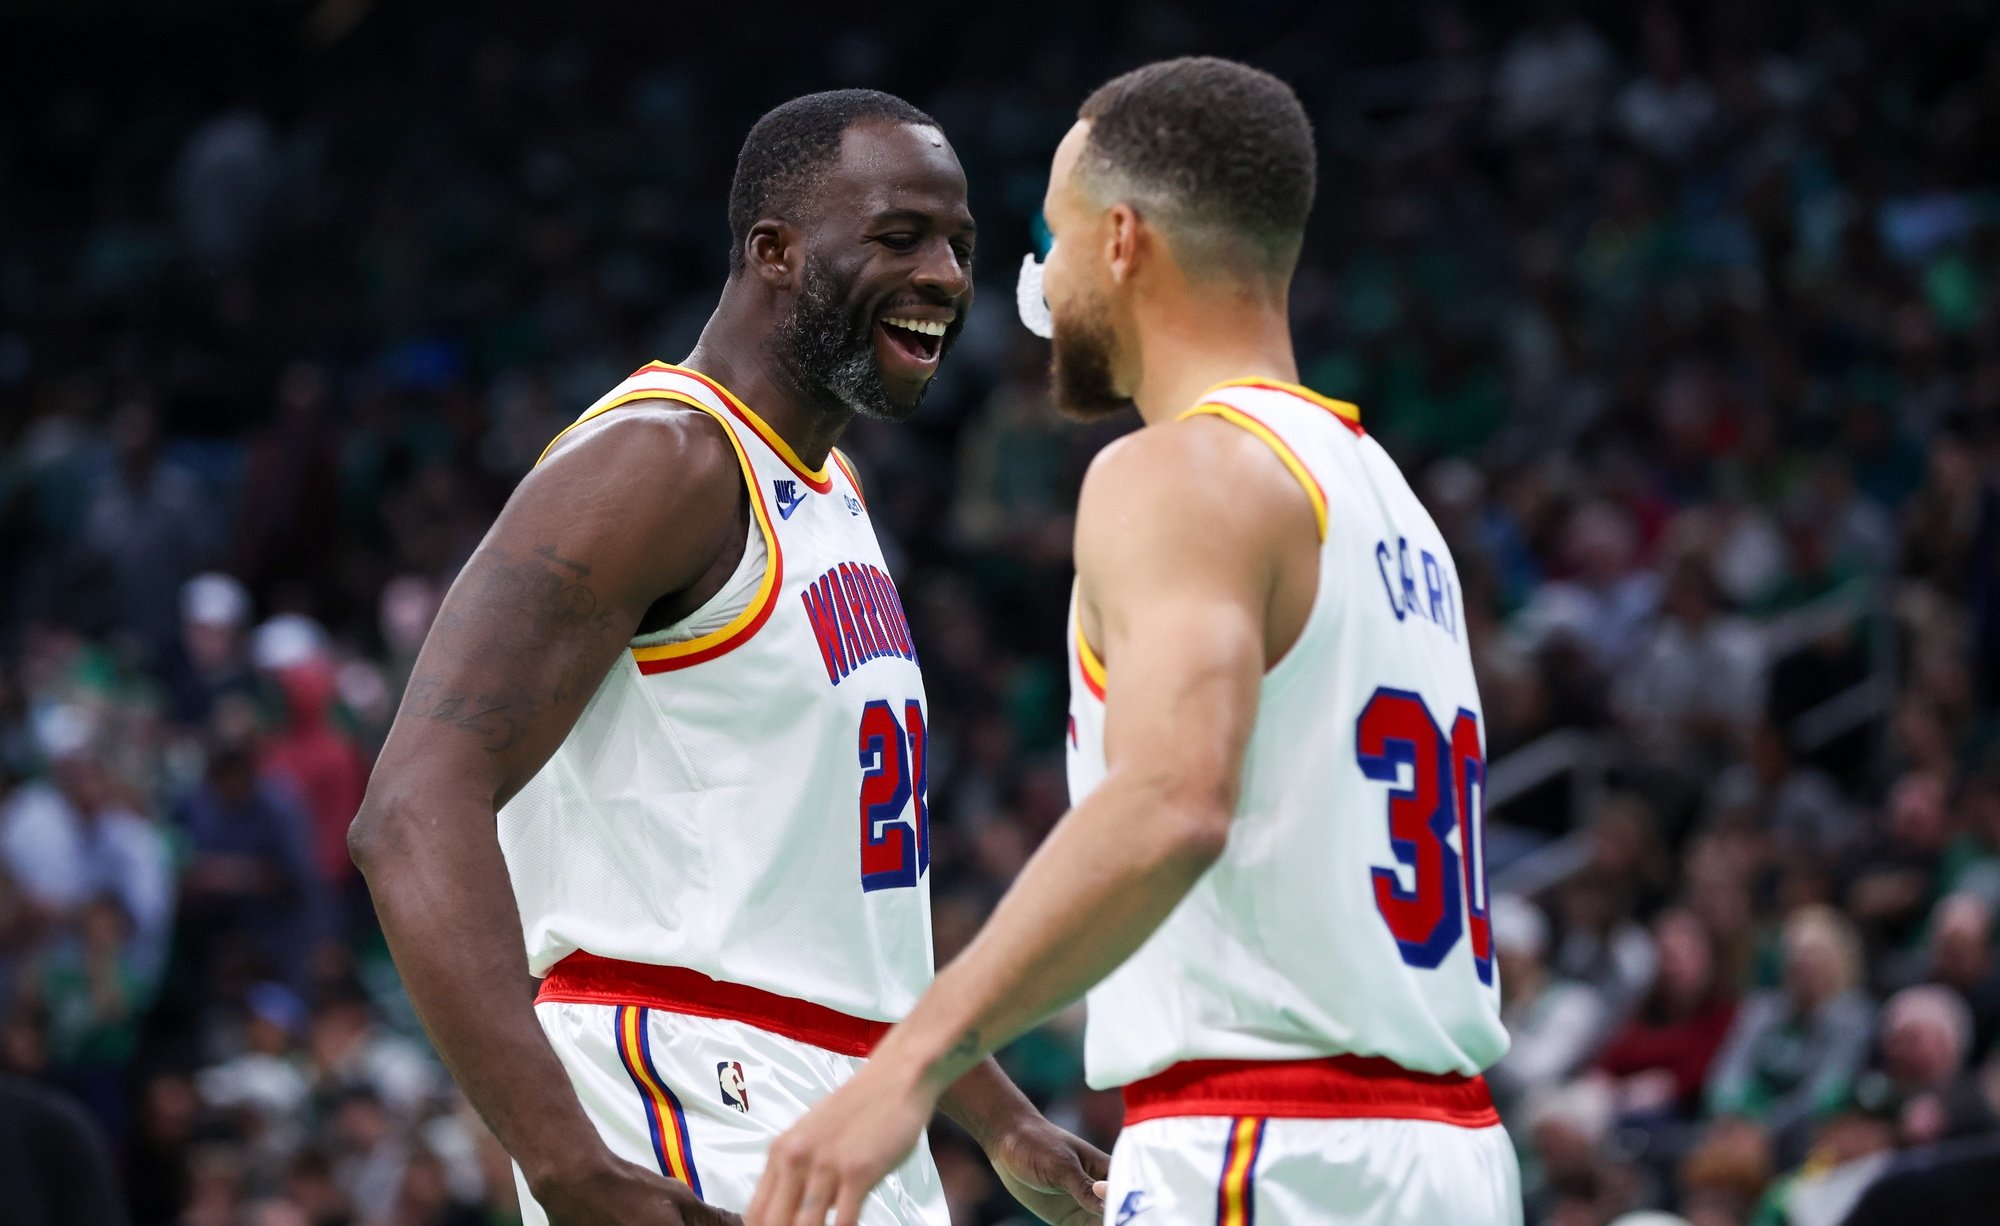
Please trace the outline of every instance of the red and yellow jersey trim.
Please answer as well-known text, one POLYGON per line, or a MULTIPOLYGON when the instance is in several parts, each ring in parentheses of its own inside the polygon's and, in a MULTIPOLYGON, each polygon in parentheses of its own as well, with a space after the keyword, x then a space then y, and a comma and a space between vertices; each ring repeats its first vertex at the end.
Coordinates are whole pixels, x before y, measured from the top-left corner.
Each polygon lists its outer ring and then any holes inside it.
POLYGON ((1245 387, 1282 392, 1303 399, 1332 413, 1357 435, 1363 434, 1360 411, 1357 405, 1324 396, 1302 385, 1272 379, 1251 377, 1226 381, 1215 385, 1202 395, 1204 400, 1218 391, 1234 387, 1245 387))
POLYGON ((643 1100, 654 1153, 662 1174, 686 1184, 699 1198, 702 1194, 682 1105, 660 1077, 651 1056, 646 1007, 630 1005, 616 1007, 614 1014, 620 1060, 643 1100))
POLYGON ((606 401, 591 408, 553 437, 537 458, 536 465, 544 463, 558 444, 573 431, 613 410, 635 402, 646 400, 665 400, 705 408, 684 394, 656 389, 641 389, 606 401))
MULTIPOLYGON (((747 484, 750 507, 766 545, 766 566, 763 578, 750 603, 727 624, 711 632, 686 641, 630 649, 641 674, 652 675, 693 666, 726 653, 757 633, 773 613, 783 581, 783 557, 779 539, 761 494, 753 465, 735 431, 722 422, 747 484)), ((683 402, 721 420, 715 409, 681 393, 653 393, 683 402)))
POLYGON ((1241 1117, 1231 1121, 1218 1193, 1217 1226, 1254 1226, 1254 1173, 1265 1130, 1265 1120, 1260 1117, 1241 1117))
POLYGON ((831 458, 838 466, 847 479, 856 496, 861 501, 864 511, 866 508, 866 498, 859 480, 848 458, 837 447, 831 450, 831 458))
POLYGON ((1205 401, 1180 414, 1180 421, 1203 414, 1221 417, 1263 441, 1285 465, 1304 490, 1311 504, 1320 541, 1324 542, 1327 536, 1328 504, 1323 488, 1289 445, 1263 421, 1237 407, 1218 401, 1205 401))
POLYGON ((623 405, 644 400, 668 401, 693 408, 718 420, 735 453, 748 488, 749 503, 766 545, 766 571, 756 593, 747 607, 722 628, 686 641, 630 649, 641 673, 649 675, 688 667, 722 655, 755 634, 770 617, 783 581, 782 548, 760 493, 756 473, 740 438, 718 410, 687 393, 662 389, 644 389, 622 395, 592 408, 553 438, 536 463, 543 462, 561 439, 575 429, 623 405))
POLYGON ((697 371, 661 361, 654 361, 641 368, 635 375, 656 371, 670 372, 694 379, 716 394, 734 415, 747 426, 802 480, 816 493, 825 494, 832 489, 830 464, 823 464, 817 469, 808 468, 789 444, 767 423, 741 400, 719 383, 697 371))
POLYGON ((1073 633, 1081 675, 1089 692, 1100 702, 1105 702, 1107 673, 1103 663, 1084 635, 1081 614, 1081 602, 1079 598, 1073 633))

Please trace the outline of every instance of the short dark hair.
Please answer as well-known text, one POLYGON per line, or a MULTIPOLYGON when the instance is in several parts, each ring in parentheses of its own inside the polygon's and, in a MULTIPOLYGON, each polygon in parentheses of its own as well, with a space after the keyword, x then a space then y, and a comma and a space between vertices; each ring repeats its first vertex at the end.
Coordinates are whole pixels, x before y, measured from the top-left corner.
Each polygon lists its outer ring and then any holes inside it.
POLYGON ((1103 85, 1084 102, 1078 116, 1091 124, 1079 168, 1096 191, 1124 199, 1185 242, 1182 256, 1236 263, 1247 253, 1267 273, 1288 274, 1297 258, 1316 188, 1316 154, 1311 123, 1289 85, 1259 69, 1216 57, 1184 57, 1143 66, 1103 85))
POLYGON ((789 101, 764 114, 750 130, 739 153, 729 199, 729 221, 733 248, 731 271, 742 268, 748 231, 760 220, 777 215, 797 219, 802 208, 824 182, 838 155, 844 133, 856 123, 871 120, 940 127, 935 119, 903 99, 877 90, 847 89, 809 94, 789 101))

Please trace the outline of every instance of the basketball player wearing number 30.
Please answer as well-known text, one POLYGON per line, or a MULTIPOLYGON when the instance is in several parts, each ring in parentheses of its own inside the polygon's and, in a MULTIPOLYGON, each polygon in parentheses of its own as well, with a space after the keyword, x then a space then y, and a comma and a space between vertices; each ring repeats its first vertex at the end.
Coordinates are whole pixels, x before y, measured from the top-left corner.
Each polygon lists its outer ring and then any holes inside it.
MULTIPOLYGON (((518 1164, 526 1226, 655 1226, 732 1221, 747 1204, 771 1141, 846 1077, 931 980, 927 711, 918 656, 854 474, 832 445, 857 412, 900 421, 914 411, 970 305, 973 229, 961 167, 934 119, 889 94, 849 90, 798 98, 763 117, 744 144, 731 194, 732 269, 713 317, 682 364, 647 363, 559 436, 514 494, 448 596, 422 652, 350 839, 413 1001, 453 1074, 518 1164)), ((942 1103, 980 1141, 1013 1194, 1058 1226, 1098 1220, 1103 1154, 1047 1122, 989 1062, 959 1081, 942 1103)), ((907 1146, 860 1212, 871 1226, 948 1226, 941 1180, 927 1153, 907 1146)))
POLYGON ((1088 991, 1087 1076, 1096 1087, 1123 1087, 1127 1125, 1114 1148, 1107 1211, 1113 1224, 1500 1224, 1520 1221, 1519 1170, 1480 1074, 1506 1051, 1489 930, 1482 839, 1483 732, 1455 568, 1437 528, 1352 407, 1298 387, 1285 303, 1315 185, 1311 128, 1294 95, 1277 79, 1226 61, 1196 58, 1146 66, 1099 89, 1055 154, 1045 213, 1055 240, 1043 273, 1059 402, 1086 416, 1136 403, 1146 427, 1104 450, 1086 478, 1078 518, 1069 759, 1073 804, 974 942, 878 1047, 870 1064, 777 1142, 748 1216, 753 1226, 849 1225, 867 1191, 909 1151, 940 1089, 988 1051, 1088 991))

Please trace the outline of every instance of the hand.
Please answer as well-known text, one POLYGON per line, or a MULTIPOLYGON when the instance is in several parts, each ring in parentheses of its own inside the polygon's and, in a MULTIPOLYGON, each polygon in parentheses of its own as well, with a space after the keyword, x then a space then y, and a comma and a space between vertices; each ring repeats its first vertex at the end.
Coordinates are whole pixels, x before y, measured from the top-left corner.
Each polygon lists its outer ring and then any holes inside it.
POLYGON ((882 1061, 871 1061, 843 1086, 825 1098, 774 1143, 746 1217, 751 1226, 825 1226, 831 1209, 833 1226, 858 1226, 862 1199, 910 1154, 932 1116, 936 1100, 911 1077, 900 1075, 882 1061))
POLYGON ((1036 1113, 996 1140, 986 1151, 997 1175, 1013 1197, 1043 1221, 1056 1226, 1081 1226, 1102 1221, 1107 1190, 1108 1156, 1094 1146, 1054 1125, 1036 1113))
POLYGON ((702 1203, 685 1184, 607 1154, 603 1161, 582 1172, 531 1182, 531 1191, 546 1213, 551 1226, 741 1226, 741 1217, 702 1203))

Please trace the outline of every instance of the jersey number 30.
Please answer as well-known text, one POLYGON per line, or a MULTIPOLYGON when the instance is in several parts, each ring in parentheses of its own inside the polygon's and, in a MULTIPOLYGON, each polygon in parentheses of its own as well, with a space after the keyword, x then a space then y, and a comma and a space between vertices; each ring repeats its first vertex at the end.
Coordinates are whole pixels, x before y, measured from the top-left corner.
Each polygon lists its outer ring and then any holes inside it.
POLYGON ((859 759, 863 772, 859 803, 861 880, 863 891, 915 886, 931 861, 927 796, 927 731, 921 704, 916 699, 905 702, 902 722, 888 700, 873 700, 864 708, 859 731, 859 759))
POLYGON ((1482 983, 1492 983, 1492 956, 1485 860, 1485 769, 1476 713, 1460 709, 1448 735, 1438 727, 1421 697, 1407 691, 1381 688, 1371 698, 1356 723, 1356 756, 1364 776, 1389 785, 1387 816, 1391 849, 1402 867, 1371 868, 1374 899, 1407 965, 1428 970, 1441 965, 1469 928, 1475 969, 1482 983), (1460 833, 1459 850, 1449 840, 1455 827, 1460 833))

